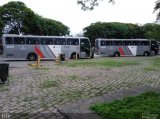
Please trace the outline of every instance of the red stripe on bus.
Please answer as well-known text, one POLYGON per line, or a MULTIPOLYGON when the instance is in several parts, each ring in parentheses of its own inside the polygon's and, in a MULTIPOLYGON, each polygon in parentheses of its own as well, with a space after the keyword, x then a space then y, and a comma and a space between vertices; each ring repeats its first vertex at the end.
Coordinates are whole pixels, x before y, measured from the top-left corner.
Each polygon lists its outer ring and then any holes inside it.
POLYGON ((125 55, 124 51, 123 50, 120 46, 119 49, 119 51, 121 55, 125 55))
POLYGON ((35 46, 35 49, 36 53, 41 57, 39 58, 44 58, 44 55, 43 54, 38 47, 35 46))

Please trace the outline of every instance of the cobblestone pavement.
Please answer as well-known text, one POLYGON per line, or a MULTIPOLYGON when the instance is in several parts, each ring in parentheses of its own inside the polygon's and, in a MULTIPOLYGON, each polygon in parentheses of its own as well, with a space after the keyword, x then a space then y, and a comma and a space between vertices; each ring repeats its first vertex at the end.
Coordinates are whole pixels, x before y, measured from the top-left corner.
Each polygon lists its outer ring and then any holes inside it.
MULTIPOLYGON (((144 70, 147 68, 149 69, 152 63, 152 60, 160 57, 119 57, 121 58, 116 58, 116 60, 131 60, 139 62, 139 64, 130 66, 120 67, 111 68, 111 67, 105 68, 107 67, 69 67, 65 65, 55 65, 53 61, 42 61, 42 67, 38 69, 35 69, 29 66, 27 61, 17 62, 9 62, 10 64, 9 80, 4 84, 0 84, 0 113, 10 113, 13 119, 14 118, 22 117, 27 119, 29 117, 34 119, 38 118, 65 119, 62 115, 58 113, 56 109, 61 105, 73 102, 79 99, 83 99, 105 94, 109 92, 124 89, 130 88, 136 86, 145 85, 157 88, 160 88, 160 68, 158 67, 153 70, 144 70)), ((109 57, 105 57, 106 59, 111 59, 115 61, 115 58, 109 57)), ((64 62, 64 64, 72 62, 72 60, 64 62)), ((96 59, 91 60, 97 60, 101 58, 96 59)))

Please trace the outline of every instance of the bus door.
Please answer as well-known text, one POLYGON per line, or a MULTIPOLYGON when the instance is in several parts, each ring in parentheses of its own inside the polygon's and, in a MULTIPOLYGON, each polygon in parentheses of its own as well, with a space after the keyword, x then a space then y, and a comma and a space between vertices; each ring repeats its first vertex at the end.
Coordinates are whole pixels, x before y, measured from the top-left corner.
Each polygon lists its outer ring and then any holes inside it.
POLYGON ((80 57, 83 58, 90 57, 90 46, 91 48, 89 40, 87 39, 80 39, 80 57))
POLYGON ((14 50, 15 58, 26 58, 26 51, 27 49, 25 45, 25 38, 23 37, 13 37, 14 50))
POLYGON ((150 48, 151 46, 151 51, 154 51, 156 56, 159 52, 159 45, 157 41, 151 41, 151 45, 150 48))

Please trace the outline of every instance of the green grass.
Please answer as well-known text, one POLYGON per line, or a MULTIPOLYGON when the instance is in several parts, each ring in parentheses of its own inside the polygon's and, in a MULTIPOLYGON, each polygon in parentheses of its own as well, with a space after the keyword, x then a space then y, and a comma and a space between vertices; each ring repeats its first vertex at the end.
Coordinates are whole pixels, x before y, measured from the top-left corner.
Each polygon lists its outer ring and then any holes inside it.
POLYGON ((73 67, 81 67, 79 66, 83 67, 87 67, 91 66, 95 67, 99 66, 97 67, 120 67, 134 65, 138 65, 139 63, 137 61, 133 60, 127 60, 117 59, 119 60, 103 58, 101 59, 87 60, 80 60, 69 62, 67 63, 69 64, 65 64, 66 66, 73 67))
MULTIPOLYGON (((158 117, 154 119, 160 119, 160 93, 151 92, 147 92, 138 96, 132 97, 127 97, 121 100, 116 100, 109 103, 105 103, 99 104, 98 103, 91 106, 90 109, 95 112, 103 118, 106 119, 142 119, 145 114, 150 114, 147 116, 153 116, 158 117)), ((149 119, 148 117, 147 119, 149 119)))
POLYGON ((160 58, 156 58, 154 59, 153 60, 153 66, 160 67, 160 58))
POLYGON ((145 70, 143 71, 158 71, 160 68, 160 58, 155 58, 151 60, 151 64, 143 69, 145 70))
POLYGON ((157 71, 158 69, 157 68, 153 66, 148 66, 150 67, 146 67, 145 66, 144 71, 157 71))
POLYGON ((9 89, 8 85, 4 84, 0 84, 0 92, 4 92, 9 90, 9 89))
POLYGON ((40 87, 45 88, 49 88, 58 86, 58 82, 56 80, 50 79, 46 79, 48 80, 44 80, 40 87))
POLYGON ((67 77, 69 80, 75 80, 79 78, 77 75, 71 75, 67 77))

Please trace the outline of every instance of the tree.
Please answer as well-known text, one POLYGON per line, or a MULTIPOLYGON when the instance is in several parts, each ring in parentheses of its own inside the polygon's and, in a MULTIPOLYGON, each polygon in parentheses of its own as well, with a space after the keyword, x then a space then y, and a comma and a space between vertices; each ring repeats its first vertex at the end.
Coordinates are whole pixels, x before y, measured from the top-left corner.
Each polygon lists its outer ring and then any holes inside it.
POLYGON ((159 35, 160 31, 160 25, 159 24, 149 23, 144 25, 143 24, 142 29, 143 29, 145 38, 149 39, 156 40, 160 41, 160 33, 159 35))
POLYGON ((38 15, 35 15, 33 19, 32 18, 32 23, 31 21, 29 25, 28 23, 29 28, 30 28, 27 32, 27 34, 40 35, 58 35, 56 36, 64 35, 68 35, 69 33, 69 28, 63 24, 61 22, 50 19, 44 18, 38 15))
MULTIPOLYGON (((77 4, 79 4, 83 7, 80 7, 84 10, 93 10, 95 6, 98 6, 100 1, 103 1, 101 0, 77 0, 77 4)), ((110 3, 114 3, 114 0, 109 0, 110 3)))
POLYGON ((33 15, 34 17, 34 12, 28 8, 27 8, 25 4, 21 2, 10 2, 4 5, 0 8, 0 16, 5 25, 3 31, 5 33, 10 33, 23 34, 24 32, 23 30, 24 24, 25 21, 27 25, 27 22, 30 22, 29 18, 30 19, 32 19, 33 15))
POLYGON ((92 23, 91 25, 86 27, 82 30, 84 30, 84 36, 89 37, 89 40, 90 38, 92 44, 94 45, 94 42, 96 38, 110 38, 121 39, 138 38, 144 38, 144 36, 140 26, 135 24, 129 24, 114 22, 107 22, 109 23, 103 22, 95 22, 97 23, 92 23))
POLYGON ((157 21, 160 21, 160 0, 157 0, 155 4, 156 4, 154 8, 154 12, 158 11, 159 9, 159 12, 157 14, 157 21))
POLYGON ((69 28, 62 23, 61 22, 50 19, 47 19, 40 16, 36 14, 22 2, 8 2, 8 3, 2 6, 0 6, 0 29, 3 33, 18 34, 24 34, 41 35, 68 35, 69 33, 69 28))

